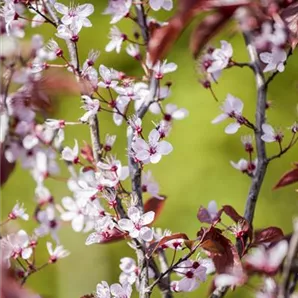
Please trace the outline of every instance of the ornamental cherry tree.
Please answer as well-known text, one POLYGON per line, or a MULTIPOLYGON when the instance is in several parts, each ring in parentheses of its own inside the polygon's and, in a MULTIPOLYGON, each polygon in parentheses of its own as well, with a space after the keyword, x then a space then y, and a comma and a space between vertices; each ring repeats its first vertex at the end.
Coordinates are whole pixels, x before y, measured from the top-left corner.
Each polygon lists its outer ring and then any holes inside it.
MULTIPOLYGON (((17 164, 30 173, 35 183, 36 206, 33 214, 28 214, 22 202, 18 202, 2 221, 1 250, 3 281, 1 288, 3 297, 34 297, 31 293, 22 288, 30 276, 60 261, 71 253, 71 247, 60 243, 59 231, 67 221, 75 232, 86 233, 86 256, 90 245, 100 246, 113 241, 126 241, 135 255, 135 259, 125 256, 119 261, 121 272, 119 279, 112 282, 101 281, 83 297, 108 298, 130 298, 135 292, 138 297, 148 298, 156 288, 162 297, 174 297, 180 292, 194 292, 207 280, 211 281, 208 295, 213 298, 225 296, 230 291, 247 285, 258 275, 261 284, 254 288, 254 297, 293 297, 297 281, 298 224, 295 219, 293 234, 285 236, 281 228, 269 226, 257 231, 252 227, 259 194, 269 164, 289 151, 298 141, 298 124, 293 120, 285 129, 275 128, 279 123, 272 123, 266 111, 271 107, 266 92, 278 74, 284 71, 296 47, 298 36, 297 27, 298 1, 282 0, 251 1, 247 0, 219 1, 197 0, 151 0, 147 1, 109 0, 104 12, 96 11, 91 3, 63 4, 55 0, 5 0, 1 5, 1 67, 2 71, 0 108, 1 132, 1 185, 5 184, 17 164), (227 135, 240 134, 244 126, 252 133, 240 137, 244 155, 239 161, 230 161, 232 167, 248 176, 251 182, 243 214, 229 205, 218 206, 213 200, 206 207, 198 206, 197 216, 192 218, 199 223, 196 237, 190 237, 183 231, 160 230, 154 223, 165 204, 166 196, 160 194, 159 187, 147 165, 161 163, 175 150, 167 138, 174 131, 172 124, 191 116, 187 110, 168 101, 172 84, 167 81, 167 74, 180 70, 175 61, 167 61, 167 55, 182 32, 197 15, 202 16, 191 37, 190 47, 197 65, 202 87, 210 91, 215 100, 220 101, 220 112, 214 111, 213 125, 224 121, 227 125, 224 130, 227 135), (39 88, 51 69, 68 71, 74 79, 69 88, 79 90, 82 110, 80 119, 51 119, 47 117, 51 96, 39 88), (102 13, 110 16, 109 41, 104 50, 117 53, 125 59, 137 60, 142 75, 138 76, 108 67, 100 57, 100 52, 91 48, 88 57, 80 57, 80 33, 92 26, 91 15, 100 18, 102 13), (257 91, 253 103, 256 118, 250 118, 241 99, 229 93, 223 99, 216 96, 213 86, 219 83, 226 70, 233 67, 246 68, 254 73, 257 91), (222 39, 214 48, 209 41, 224 25, 234 19, 235 30, 243 35, 249 58, 246 62, 235 61, 233 43, 222 39), (103 113, 110 115, 112 125, 125 126, 126 148, 122 148, 128 158, 124 162, 117 159, 114 145, 118 136, 101 133, 100 118, 103 113), (62 160, 69 173, 68 178, 64 181, 72 195, 56 199, 44 182, 50 177, 59 179, 58 160, 62 160), (71 147, 64 145, 65 126, 88 125, 90 133, 90 142, 83 145, 81 140, 74 139, 71 147), (30 26, 34 28, 41 26, 51 26, 56 32, 47 40, 38 34, 24 36, 30 26), (10 221, 34 221, 35 227, 32 231, 19 230, 14 233, 9 232, 10 221), (40 238, 52 239, 45 244, 49 257, 41 262, 36 254, 40 238), (152 17, 156 10, 175 11, 169 20, 159 21, 152 17), (143 129, 143 118, 153 115, 159 116, 159 121, 151 124, 150 130, 143 129), (138 29, 134 32, 121 32, 120 22, 129 22, 138 29), (19 50, 23 38, 31 39, 29 55, 19 50), (266 152, 267 146, 275 146, 276 154, 269 156, 266 152), (151 198, 144 200, 144 193, 150 194, 151 198)), ((276 188, 298 181, 298 169, 296 163, 294 169, 284 174, 276 188)), ((57 72, 52 75, 58 89, 61 78, 57 72)))

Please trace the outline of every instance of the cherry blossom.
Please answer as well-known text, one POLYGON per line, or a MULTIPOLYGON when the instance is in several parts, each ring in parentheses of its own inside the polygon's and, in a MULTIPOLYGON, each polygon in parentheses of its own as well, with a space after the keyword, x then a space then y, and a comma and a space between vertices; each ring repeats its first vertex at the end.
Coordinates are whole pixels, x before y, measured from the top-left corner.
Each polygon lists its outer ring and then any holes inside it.
POLYGON ((244 270, 239 269, 235 269, 230 272, 218 274, 215 278, 215 286, 219 288, 229 286, 236 287, 234 286, 239 286, 243 285, 246 282, 247 278, 247 277, 243 271, 244 270))
POLYGON ((253 136, 249 135, 246 135, 241 137, 241 141, 243 145, 246 152, 251 153, 252 153, 254 149, 253 146, 253 136))
POLYGON ((26 221, 29 219, 29 215, 25 212, 27 210, 23 208, 24 204, 20 205, 21 204, 17 202, 17 203, 13 208, 9 215, 10 220, 11 219, 15 219, 20 218, 26 221))
POLYGON ((67 249, 66 251, 62 245, 55 246, 57 247, 54 250, 53 248, 53 244, 50 242, 48 242, 46 243, 48 252, 50 256, 49 261, 49 263, 54 263, 59 259, 61 259, 67 257, 70 253, 67 249))
POLYGON ((274 279, 270 277, 266 277, 264 281, 264 284, 261 290, 256 293, 256 298, 273 298, 277 297, 277 289, 278 291, 277 285, 274 279))
POLYGON ((116 26, 113 26, 110 30, 109 37, 110 41, 106 46, 105 48, 106 52, 110 52, 114 50, 116 50, 117 53, 120 53, 121 49, 122 42, 126 40, 127 39, 126 35, 121 32, 116 26))
POLYGON ((110 23, 112 24, 116 23, 124 17, 129 14, 129 11, 132 4, 132 0, 109 0, 109 2, 108 6, 104 12, 104 14, 108 14, 112 15, 112 18, 110 23))
POLYGON ((260 53, 260 59, 263 63, 267 64, 265 68, 264 67, 263 72, 276 71, 283 72, 285 68, 285 66, 284 64, 287 59, 287 55, 286 51, 283 50, 276 47, 274 47, 271 52, 266 52, 260 53))
POLYGON ((165 106, 165 111, 164 120, 169 121, 173 120, 171 119, 177 120, 181 120, 188 116, 188 114, 189 114, 187 110, 183 108, 178 109, 177 105, 170 103, 165 106))
POLYGON ((1 245, 2 257, 7 267, 10 267, 10 258, 12 258, 16 259, 19 257, 26 260, 29 259, 32 254, 33 250, 32 249, 29 245, 30 243, 28 234, 23 230, 21 230, 16 233, 7 235, 6 237, 1 239, 1 245))
POLYGON ((62 39, 66 40, 70 40, 74 42, 77 42, 79 38, 78 34, 80 30, 79 26, 75 23, 71 23, 73 24, 69 27, 63 24, 62 24, 57 27, 57 31, 56 36, 62 39))
POLYGON ((109 298, 111 297, 110 290, 108 283, 105 281, 100 282, 102 283, 97 284, 96 289, 96 298, 109 298))
POLYGON ((146 174, 145 171, 142 176, 142 190, 143 192, 147 192, 152 196, 158 199, 162 200, 165 198, 159 195, 159 186, 157 182, 154 179, 152 175, 152 173, 149 169, 146 174))
POLYGON ((113 71, 109 69, 105 66, 104 65, 100 65, 99 68, 99 73, 103 80, 98 83, 98 86, 102 88, 113 88, 113 89, 117 86, 118 82, 115 80, 115 75, 113 71))
POLYGON ((164 140, 160 141, 160 135, 156 129, 153 129, 150 133, 148 139, 148 143, 141 138, 136 138, 135 142, 132 145, 132 149, 134 150, 134 154, 136 158, 146 164, 147 163, 151 162, 152 163, 158 163, 163 155, 167 155, 172 152, 173 148, 171 144, 169 142, 165 141, 164 140))
POLYGON ((177 282, 176 287, 176 291, 189 292, 194 291, 199 286, 201 281, 205 281, 206 279, 206 274, 207 268, 201 265, 198 261, 187 260, 179 264, 179 268, 175 269, 176 273, 179 275, 185 276, 182 279, 177 282))
POLYGON ((47 208, 38 212, 36 218, 40 225, 36 229, 35 227, 34 232, 38 237, 42 237, 50 233, 52 237, 57 243, 59 242, 59 238, 58 237, 57 232, 59 228, 59 223, 55 216, 55 210, 53 206, 49 205, 47 208))
POLYGON ((244 120, 242 116, 242 111, 244 106, 242 101, 239 99, 235 97, 230 94, 228 94, 226 99, 222 106, 221 105, 221 110, 224 112, 218 116, 213 120, 212 119, 212 124, 216 124, 221 122, 230 117, 236 119, 236 122, 230 124, 225 128, 225 132, 228 134, 233 134, 237 132, 244 120))
POLYGON ((80 119, 80 121, 85 122, 87 122, 91 116, 96 115, 100 108, 100 105, 99 100, 95 99, 92 99, 88 96, 87 95, 83 95, 82 98, 84 100, 84 104, 83 109, 85 109, 87 111, 80 119))
POLYGON ((156 11, 160 10, 162 8, 168 11, 172 9, 173 7, 173 1, 171 0, 149 0, 149 4, 152 9, 156 11))
POLYGON ((218 77, 218 73, 217 75, 216 73, 221 71, 222 70, 227 67, 233 54, 233 49, 230 43, 226 42, 228 41, 221 40, 221 48, 219 49, 214 49, 211 54, 211 65, 207 68, 207 72, 210 73, 215 73, 217 77, 218 77))
POLYGON ((111 151, 114 144, 116 140, 116 135, 111 135, 107 134, 105 138, 105 142, 103 148, 104 146, 104 150, 108 152, 109 151, 111 151))
POLYGON ((128 283, 120 285, 121 284, 115 283, 110 286, 110 290, 113 297, 118 298, 130 298, 132 293, 132 288, 130 284, 128 283))
POLYGON ((86 205, 86 201, 83 199, 79 199, 75 200, 70 197, 66 197, 62 198, 62 203, 63 207, 67 210, 61 214, 61 219, 64 221, 71 221, 71 223, 72 227, 75 232, 79 232, 82 231, 84 224, 85 218, 84 213, 84 209, 86 205))
POLYGON ((86 245, 92 245, 90 244, 100 243, 110 238, 110 237, 113 233, 113 229, 116 227, 116 223, 113 220, 108 214, 107 216, 103 216, 97 220, 94 226, 95 232, 91 233, 87 238, 85 242, 86 245))
MULTIPOLYGON (((138 278, 140 271, 136 264, 135 260, 129 257, 123 257, 125 258, 121 258, 119 268, 120 266, 121 271, 122 271, 119 277, 120 284, 124 284, 128 283, 132 285, 136 282, 136 288, 138 289, 139 284, 138 283, 138 278)), ((150 278, 154 278, 154 274, 153 270, 149 267, 148 272, 148 277, 150 278)))
POLYGON ((269 142, 267 143, 274 142, 281 142, 283 138, 283 135, 281 131, 276 132, 271 125, 267 124, 263 124, 262 126, 262 130, 264 134, 261 137, 261 139, 265 142, 269 142))
POLYGON ((268 274, 271 274, 276 272, 281 264, 288 251, 288 243, 286 240, 282 240, 273 247, 266 250, 265 246, 260 246, 252 250, 252 252, 245 257, 245 263, 247 267, 255 271, 260 272, 264 272, 268 274))
POLYGON ((76 6, 72 6, 68 7, 61 3, 56 2, 54 5, 55 9, 60 13, 63 14, 63 18, 62 16, 61 21, 64 25, 71 25, 75 23, 78 27, 78 31, 80 31, 82 27, 91 27, 92 25, 90 21, 87 17, 88 17, 94 12, 94 8, 92 4, 85 4, 76 6))
POLYGON ((129 44, 126 49, 127 54, 131 56, 137 60, 141 60, 141 56, 139 47, 138 45, 130 44, 129 44))
POLYGON ((118 222, 120 228, 124 230, 129 232, 129 235, 133 238, 139 238, 145 241, 151 241, 153 238, 153 231, 148 227, 146 226, 149 224, 153 221, 155 213, 152 211, 147 212, 143 214, 142 215, 140 211, 138 208, 134 207, 130 207, 128 210, 128 219, 120 219, 118 222))
POLYGON ((244 173, 246 173, 254 175, 256 171, 257 165, 257 159, 256 159, 253 161, 248 161, 242 158, 242 159, 239 160, 238 163, 236 163, 232 161, 230 161, 231 165, 236 169, 244 173))
POLYGON ((74 145, 73 149, 67 146, 62 150, 61 155, 62 159, 75 163, 78 163, 79 161, 78 153, 79 153, 78 143, 76 139, 75 141, 75 145, 74 145))
POLYGON ((177 66, 175 63, 171 62, 172 63, 167 63, 167 60, 162 61, 164 62, 158 61, 153 67, 151 63, 152 62, 147 61, 147 64, 149 68, 153 70, 155 74, 155 78, 160 80, 161 79, 163 78, 165 74, 176 71, 177 67, 177 66))

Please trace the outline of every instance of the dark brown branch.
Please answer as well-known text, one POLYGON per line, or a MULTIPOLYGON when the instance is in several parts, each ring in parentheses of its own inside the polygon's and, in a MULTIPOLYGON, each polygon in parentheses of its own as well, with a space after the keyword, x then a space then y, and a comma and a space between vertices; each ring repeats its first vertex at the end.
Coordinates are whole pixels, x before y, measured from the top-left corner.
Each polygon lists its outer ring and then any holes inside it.
POLYGON ((244 37, 247 48, 254 72, 256 81, 257 93, 257 99, 255 119, 255 126, 256 128, 255 133, 256 147, 258 162, 256 173, 252 179, 251 185, 247 199, 246 204, 244 216, 247 221, 252 224, 254 216, 257 201, 260 190, 266 173, 268 162, 266 154, 265 142, 261 139, 262 133, 262 126, 265 122, 267 89, 264 76, 260 66, 260 63, 256 49, 253 45, 251 33, 245 31, 244 37))

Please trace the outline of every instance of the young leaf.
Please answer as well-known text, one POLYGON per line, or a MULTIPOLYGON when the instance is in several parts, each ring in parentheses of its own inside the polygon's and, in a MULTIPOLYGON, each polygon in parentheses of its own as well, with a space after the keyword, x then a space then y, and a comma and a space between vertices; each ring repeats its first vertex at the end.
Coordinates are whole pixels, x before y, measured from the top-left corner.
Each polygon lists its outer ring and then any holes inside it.
POLYGON ((155 213, 154 221, 157 219, 163 209, 166 199, 165 195, 164 197, 164 200, 156 199, 158 198, 153 197, 147 200, 144 205, 144 213, 151 211, 154 211, 155 213))
POLYGON ((274 187, 273 189, 277 189, 294 183, 298 182, 298 166, 296 165, 297 166, 293 169, 285 173, 280 179, 274 187))
POLYGON ((280 228, 276 227, 268 227, 268 228, 260 230, 255 231, 253 245, 257 245, 263 243, 268 243, 275 242, 279 241, 284 238, 284 236, 283 232, 280 228))

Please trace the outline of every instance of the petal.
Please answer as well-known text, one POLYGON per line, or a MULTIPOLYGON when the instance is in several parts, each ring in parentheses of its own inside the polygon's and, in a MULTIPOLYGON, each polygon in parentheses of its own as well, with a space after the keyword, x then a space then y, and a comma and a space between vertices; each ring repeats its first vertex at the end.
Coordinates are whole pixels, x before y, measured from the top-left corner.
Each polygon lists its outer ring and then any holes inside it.
POLYGON ((76 213, 72 212, 65 212, 61 214, 61 219, 64 221, 69 221, 73 220, 76 215, 76 213))
POLYGON ((221 122, 227 119, 228 118, 230 117, 226 114, 224 113, 222 114, 221 114, 211 121, 212 124, 216 124, 221 122))
POLYGON ((128 219, 120 219, 118 222, 119 227, 123 230, 128 231, 132 231, 134 229, 134 225, 132 221, 128 219))
POLYGON ((219 288, 227 286, 232 286, 237 285, 238 281, 239 283, 239 278, 235 276, 227 274, 219 274, 215 279, 215 286, 219 288))
POLYGON ((27 259, 29 259, 33 251, 31 247, 27 248, 26 248, 22 250, 22 255, 21 253, 22 258, 26 260, 27 259))
POLYGON ((261 138, 263 141, 268 143, 275 142, 276 140, 274 137, 274 136, 267 134, 265 134, 261 136, 261 138))
POLYGON ((155 129, 151 130, 151 131, 148 137, 149 143, 154 146, 156 143, 157 145, 158 140, 160 139, 160 135, 158 131, 155 129))
POLYGON ((77 215, 74 219, 73 217, 72 223, 72 227, 75 232, 79 232, 83 229, 84 223, 84 215, 82 214, 77 215))
POLYGON ((67 161, 73 161, 74 157, 72 150, 68 147, 65 147, 62 152, 61 155, 62 159, 66 160, 67 161))
POLYGON ((149 4, 151 8, 155 11, 157 11, 161 9, 161 6, 162 0, 149 0, 149 4))
POLYGON ((53 244, 51 242, 47 242, 46 244, 48 252, 49 252, 49 255, 53 255, 53 244))
POLYGON ((138 160, 143 161, 148 160, 150 158, 150 154, 149 152, 145 150, 140 150, 142 151, 138 151, 135 155, 135 156, 138 160))
POLYGON ((142 227, 139 233, 141 235, 139 235, 141 239, 147 242, 148 242, 152 241, 153 237, 153 233, 152 229, 151 229, 147 227, 142 227))
POLYGON ((97 243, 100 243, 102 239, 102 237, 99 233, 95 232, 94 232, 90 234, 87 238, 85 242, 85 245, 89 245, 97 243))
POLYGON ((143 139, 139 138, 138 137, 132 145, 133 150, 137 152, 138 151, 142 150, 149 151, 149 149, 150 149, 148 144, 143 139))
POLYGON ((172 114, 172 117, 176 120, 181 120, 188 116, 189 113, 188 110, 187 110, 183 108, 182 108, 180 109, 179 109, 172 114))
POLYGON ((172 9, 173 8, 173 4, 172 0, 164 0, 163 6, 162 7, 166 10, 168 11, 172 9))
POLYGON ((150 156, 150 162, 154 164, 158 163, 161 159, 162 156, 160 155, 162 154, 156 153, 150 156))
POLYGON ((284 241, 281 241, 269 250, 269 257, 268 259, 269 265, 273 267, 273 268, 277 268, 281 263, 286 255, 287 255, 288 247, 288 243, 286 240, 282 240, 284 241))
POLYGON ((159 154, 163 155, 167 155, 172 152, 173 148, 171 144, 168 142, 164 140, 160 141, 162 142, 159 142, 156 149, 159 154))
POLYGON ((140 218, 141 220, 141 215, 140 210, 136 207, 131 207, 128 209, 128 213, 127 213, 129 218, 135 223, 139 222, 140 218))
POLYGON ((272 62, 272 54, 268 52, 267 52, 260 53, 260 59, 263 63, 268 64, 272 62))
POLYGON ((166 73, 173 72, 177 69, 177 65, 174 63, 167 63, 169 64, 165 64, 163 68, 163 72, 164 74, 166 73))
POLYGON ((239 123, 235 122, 236 123, 232 123, 228 125, 225 129, 225 133, 229 134, 233 134, 236 133, 241 126, 239 123))
POLYGON ((60 13, 65 15, 68 14, 68 7, 61 3, 56 2, 54 5, 55 9, 60 13))
POLYGON ((274 135, 275 133, 275 132, 272 126, 268 124, 264 124, 266 123, 262 124, 262 129, 265 134, 269 134, 274 135))
POLYGON ((141 217, 141 218, 140 222, 142 226, 148 225, 149 224, 153 221, 155 216, 155 212, 151 211, 144 213, 141 217))
POLYGON ((94 6, 91 4, 82 4, 84 5, 79 5, 77 8, 77 13, 78 13, 80 17, 87 17, 91 15, 94 11, 94 6))
POLYGON ((76 204, 74 200, 70 197, 66 197, 62 198, 62 204, 64 208, 70 211, 76 211, 78 209, 76 204))

